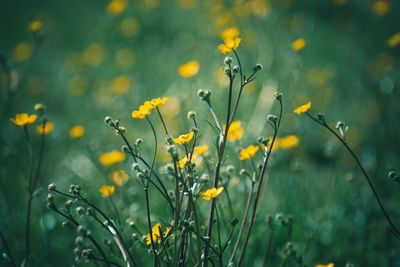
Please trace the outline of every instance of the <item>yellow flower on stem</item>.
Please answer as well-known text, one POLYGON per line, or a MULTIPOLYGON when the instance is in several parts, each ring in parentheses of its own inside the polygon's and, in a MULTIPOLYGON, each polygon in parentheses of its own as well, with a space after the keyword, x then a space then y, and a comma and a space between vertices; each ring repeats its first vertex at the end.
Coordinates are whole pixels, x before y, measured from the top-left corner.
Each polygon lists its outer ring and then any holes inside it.
POLYGON ((221 53, 226 54, 226 53, 230 53, 235 49, 238 47, 241 42, 241 38, 239 37, 233 37, 235 38, 230 38, 224 39, 224 43, 220 44, 218 47, 221 53))
MULTIPOLYGON (((161 233, 160 228, 161 230, 161 225, 162 224, 158 223, 156 225, 152 227, 152 236, 153 242, 157 244, 161 243, 161 233)), ((163 238, 166 238, 169 233, 170 233, 171 229, 170 227, 166 227, 165 231, 163 231, 163 238)), ((150 233, 148 233, 146 237, 146 243, 147 245, 151 245, 151 240, 150 233)))
POLYGON ((245 148, 240 151, 239 158, 241 161, 246 160, 252 159, 256 154, 258 152, 259 148, 258 146, 251 145, 245 148))
POLYGON ((46 135, 52 132, 54 128, 54 124, 51 122, 46 121, 44 125, 42 124, 38 125, 36 128, 36 132, 41 135, 46 135))
POLYGON ((208 145, 203 145, 199 146, 196 146, 194 149, 194 154, 201 155, 206 154, 204 153, 208 152, 209 148, 208 145))
MULTIPOLYGON (((185 156, 183 157, 179 160, 177 166, 178 164, 178 168, 183 169, 186 165, 189 161, 190 162, 189 158, 186 157, 188 156, 185 156)), ((194 154, 192 157, 192 161, 195 161, 196 160, 196 156, 194 154)))
POLYGON ((306 46, 306 42, 304 38, 299 38, 294 41, 293 40, 292 46, 292 50, 296 51, 297 52, 302 50, 306 46))
POLYGON ((192 140, 194 136, 194 132, 192 130, 190 133, 178 136, 178 137, 173 139, 173 142, 177 144, 182 145, 188 143, 192 140))
POLYGON ((151 114, 151 110, 153 110, 147 105, 141 105, 138 110, 133 111, 131 115, 132 115, 132 118, 139 119, 143 119, 151 114))
POLYGON ((121 187, 127 182, 128 178, 128 176, 126 172, 122 170, 117 170, 112 173, 112 179, 115 184, 121 187))
POLYGON ((225 40, 228 39, 232 39, 238 36, 239 34, 239 29, 235 27, 230 27, 226 29, 220 33, 220 35, 221 39, 225 40))
POLYGON ((77 139, 83 137, 85 135, 85 131, 84 127, 80 125, 75 125, 77 126, 72 127, 69 132, 69 135, 71 139, 77 139))
POLYGON ((200 68, 200 65, 198 61, 192 60, 187 62, 186 63, 179 66, 177 70, 180 76, 184 77, 185 78, 189 78, 195 76, 198 72, 200 68))
POLYGON ((222 193, 224 189, 223 187, 219 187, 217 188, 213 187, 203 192, 200 192, 200 196, 205 200, 211 200, 217 197, 222 193))
POLYGON ((16 126, 23 127, 28 126, 32 124, 36 121, 37 117, 37 115, 36 114, 32 114, 30 115, 26 113, 19 113, 21 114, 16 114, 14 118, 10 118, 11 122, 13 122, 16 126))
POLYGON ((334 267, 334 264, 332 263, 328 263, 330 264, 318 264, 314 266, 316 267, 334 267))
POLYGON ((99 157, 99 162, 104 166, 110 166, 117 163, 124 161, 126 156, 125 155, 123 152, 115 150, 109 152, 101 154, 99 157))
POLYGON ((107 198, 114 194, 115 190, 115 187, 112 185, 104 185, 99 188, 99 191, 103 197, 107 198))
MULTIPOLYGON (((232 142, 240 140, 243 136, 244 131, 242 127, 241 126, 241 122, 239 121, 233 121, 230 125, 227 137, 227 140, 232 142)), ((226 128, 224 125, 224 129, 226 128)))
POLYGON ((154 98, 151 100, 150 101, 152 105, 156 108, 161 107, 167 102, 168 98, 169 97, 157 97, 159 98, 154 98))
POLYGON ((300 115, 305 113, 309 111, 310 110, 312 105, 311 102, 309 102, 305 104, 300 106, 293 110, 294 113, 300 115))

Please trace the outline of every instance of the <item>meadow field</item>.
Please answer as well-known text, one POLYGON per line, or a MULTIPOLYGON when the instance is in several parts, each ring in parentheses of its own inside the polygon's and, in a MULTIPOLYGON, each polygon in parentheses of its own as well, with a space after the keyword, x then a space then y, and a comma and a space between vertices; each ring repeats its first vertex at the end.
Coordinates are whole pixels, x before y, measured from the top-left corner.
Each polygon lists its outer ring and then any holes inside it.
POLYGON ((150 266, 377 267, 400 266, 400 185, 400 23, 400 2, 393 0, 91 0, 50 1, 0 0, 0 266, 109 266, 150 266))

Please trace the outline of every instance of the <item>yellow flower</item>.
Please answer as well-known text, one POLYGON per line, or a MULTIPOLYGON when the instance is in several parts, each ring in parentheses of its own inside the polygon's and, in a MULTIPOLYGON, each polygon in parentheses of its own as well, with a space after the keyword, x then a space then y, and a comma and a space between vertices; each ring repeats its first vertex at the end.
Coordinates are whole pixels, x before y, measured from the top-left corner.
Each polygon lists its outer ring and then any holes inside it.
POLYGON ((36 32, 40 30, 41 30, 42 26, 42 22, 39 20, 34 20, 36 21, 31 21, 33 22, 29 23, 28 28, 28 30, 32 32, 36 32))
POLYGON ((104 166, 108 166, 124 161, 126 156, 125 155, 123 152, 115 150, 114 150, 107 153, 104 153, 99 156, 99 162, 104 166))
MULTIPOLYGON (((177 167, 181 169, 185 168, 186 164, 190 161, 187 157, 188 156, 185 156, 183 157, 179 160, 177 164, 179 166, 177 167)), ((196 155, 192 155, 192 162, 196 160, 196 155)))
POLYGON ((103 197, 107 198, 111 196, 115 191, 115 187, 112 185, 104 185, 99 188, 99 192, 101 193, 103 197))
POLYGON ((77 139, 83 137, 85 133, 85 131, 84 127, 80 125, 75 125, 77 126, 72 127, 69 132, 69 135, 71 139, 77 139))
POLYGON ((159 98, 154 98, 151 100, 150 101, 154 108, 155 107, 161 107, 167 102, 168 98, 169 97, 157 97, 159 98))
POLYGON ((36 121, 37 117, 37 115, 36 114, 32 114, 30 115, 26 113, 15 114, 15 118, 10 118, 11 122, 12 122, 16 125, 20 127, 24 127, 32 124, 36 121))
POLYGON ((299 139, 294 135, 289 135, 279 139, 276 139, 276 144, 274 145, 274 149, 276 148, 289 149, 294 147, 298 145, 299 141, 299 139))
POLYGON ((45 122, 44 126, 43 128, 43 124, 38 125, 36 128, 36 132, 41 135, 46 135, 52 132, 54 128, 54 124, 51 122, 45 122))
POLYGON ((132 118, 139 119, 143 119, 151 113, 151 108, 147 105, 141 105, 138 110, 133 111, 131 115, 132 115, 132 118))
MULTIPOLYGON (((227 140, 232 142, 240 140, 243 136, 244 131, 242 127, 241 126, 241 122, 239 121, 233 121, 230 125, 227 137, 227 140)), ((226 128, 224 125, 224 129, 226 128)))
POLYGON ((330 264, 318 264, 314 266, 316 267, 334 267, 334 264, 332 263, 328 263, 330 264))
POLYGON ((219 187, 217 188, 213 187, 203 192, 200 192, 200 196, 205 200, 211 200, 217 197, 222 193, 224 189, 223 187, 219 187))
POLYGON ((241 42, 241 38, 239 37, 233 37, 235 38, 230 38, 224 39, 224 43, 219 45, 218 48, 219 49, 221 53, 226 54, 226 53, 230 53, 239 46, 240 42, 241 42))
POLYGON ((32 45, 26 42, 22 42, 17 45, 14 50, 14 57, 17 62, 22 62, 27 60, 31 58, 33 52, 33 48, 32 45))
POLYGON ((186 63, 179 66, 177 70, 180 76, 184 77, 185 78, 189 78, 195 76, 198 72, 200 68, 200 65, 198 61, 192 60, 187 62, 186 63))
POLYGON ((309 102, 305 104, 300 106, 293 110, 294 113, 300 115, 305 113, 309 111, 310 110, 312 105, 311 102, 309 102))
MULTIPOLYGON (((161 232, 160 234, 161 225, 162 224, 158 223, 152 228, 152 236, 153 242, 157 244, 161 243, 161 232)), ((171 230, 171 228, 170 227, 166 227, 165 231, 163 231, 163 238, 166 238, 169 233, 171 230)), ((148 233, 146 237, 146 243, 147 245, 151 245, 151 240, 150 233, 148 233)))
POLYGON ((121 187, 127 182, 128 178, 128 176, 125 171, 121 170, 117 170, 112 173, 112 179, 115 184, 121 187))
POLYGON ((185 144, 189 142, 193 139, 194 135, 194 133, 192 130, 190 133, 178 136, 178 137, 173 139, 173 142, 177 144, 181 145, 185 144))
POLYGON ((112 15, 116 15, 121 13, 126 10, 127 6, 127 1, 125 0, 111 0, 107 6, 107 11, 112 15))
POLYGON ((393 48, 399 45, 400 43, 400 32, 393 34, 387 41, 387 45, 392 48, 393 48))
POLYGON ((199 146, 196 146, 194 149, 194 154, 201 155, 202 155, 207 152, 208 152, 209 148, 208 145, 203 145, 199 146))
POLYGON ((296 51, 300 51, 301 50, 306 46, 306 42, 304 38, 299 38, 295 40, 292 44, 292 50, 296 51))
POLYGON ((239 159, 242 160, 248 160, 254 157, 257 152, 258 152, 259 148, 258 146, 251 145, 241 150, 239 155, 239 159))
POLYGON ((390 10, 390 3, 386 0, 377 0, 373 2, 372 9, 375 14, 379 16, 383 16, 387 14, 390 10))
POLYGON ((239 34, 239 29, 235 27, 230 27, 226 29, 220 33, 220 35, 221 39, 225 40, 228 39, 232 39, 238 36, 239 34))

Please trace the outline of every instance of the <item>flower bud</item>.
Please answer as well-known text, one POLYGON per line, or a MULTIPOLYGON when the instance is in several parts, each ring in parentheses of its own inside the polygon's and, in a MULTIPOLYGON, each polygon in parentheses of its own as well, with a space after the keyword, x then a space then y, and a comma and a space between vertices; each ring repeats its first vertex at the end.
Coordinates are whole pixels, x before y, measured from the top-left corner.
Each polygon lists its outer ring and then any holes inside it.
POLYGON ((130 153, 130 150, 128 146, 124 145, 122 146, 121 147, 121 151, 125 153, 130 153))
POLYGON ((233 59, 230 57, 228 56, 224 58, 224 64, 230 65, 232 63, 233 59))
POLYGON ((141 138, 137 138, 135 142, 136 145, 140 145, 143 141, 141 138))
POLYGON ((267 120, 273 123, 276 123, 278 121, 278 117, 274 115, 270 115, 272 114, 268 115, 267 120))
POLYGON ((77 207, 76 210, 77 214, 82 215, 84 214, 84 208, 82 207, 77 207))
POLYGON ((140 165, 137 163, 133 163, 132 166, 132 170, 137 171, 141 170, 140 169, 140 165))
POLYGON ((189 111, 187 114, 187 118, 190 119, 194 119, 196 116, 196 112, 192 111, 189 111))
POLYGON ((237 65, 235 65, 232 70, 232 71, 234 74, 239 73, 240 69, 241 68, 237 65))
POLYGON ((282 98, 282 92, 281 94, 278 90, 276 93, 275 91, 275 96, 276 100, 281 100, 282 98))
POLYGON ((53 191, 56 190, 56 184, 52 183, 48 185, 48 189, 49 191, 53 191))
POLYGON ((41 103, 37 103, 36 105, 35 103, 34 109, 35 111, 41 114, 43 114, 43 112, 44 112, 46 108, 45 105, 44 105, 41 103))
POLYGON ((106 125, 111 124, 109 123, 113 120, 112 119, 110 116, 106 116, 104 119, 105 124, 108 124, 106 125))
POLYGON ((257 63, 253 69, 254 73, 255 72, 259 71, 263 69, 263 65, 259 63, 258 64, 257 63))

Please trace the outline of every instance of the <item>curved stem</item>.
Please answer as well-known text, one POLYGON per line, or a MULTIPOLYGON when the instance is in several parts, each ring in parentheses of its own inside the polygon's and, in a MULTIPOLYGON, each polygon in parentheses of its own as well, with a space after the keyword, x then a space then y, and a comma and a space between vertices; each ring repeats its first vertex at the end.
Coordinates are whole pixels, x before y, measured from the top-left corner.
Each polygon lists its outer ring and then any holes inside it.
POLYGON ((361 163, 358 157, 357 156, 344 139, 340 136, 325 122, 321 121, 317 119, 312 116, 307 112, 308 117, 322 126, 330 132, 341 142, 351 155, 360 169, 368 183, 369 187, 370 187, 377 202, 381 211, 386 219, 394 234, 399 240, 400 238, 400 232, 398 228, 397 228, 384 207, 383 203, 380 198, 374 185, 373 184, 371 179, 361 163))
POLYGON ((2 242, 7 255, 10 260, 13 267, 16 267, 17 266, 13 257, 10 250, 4 235, 3 234, 0 228, 0 238, 2 242))

